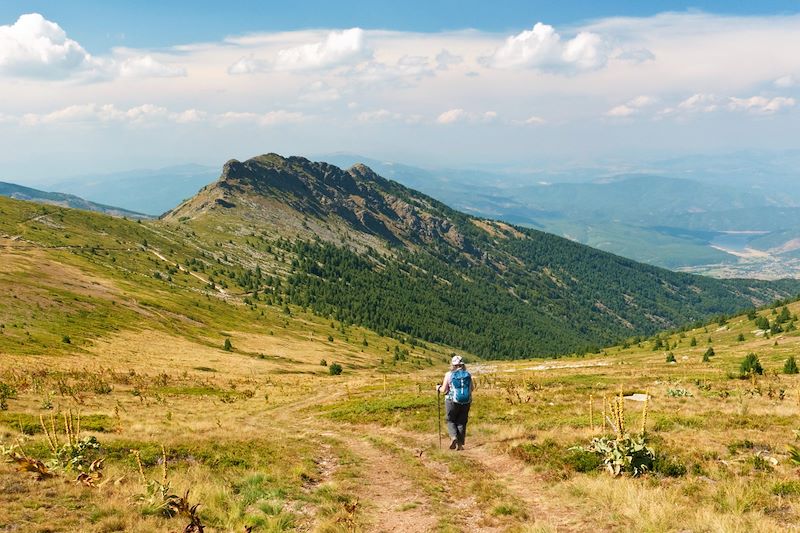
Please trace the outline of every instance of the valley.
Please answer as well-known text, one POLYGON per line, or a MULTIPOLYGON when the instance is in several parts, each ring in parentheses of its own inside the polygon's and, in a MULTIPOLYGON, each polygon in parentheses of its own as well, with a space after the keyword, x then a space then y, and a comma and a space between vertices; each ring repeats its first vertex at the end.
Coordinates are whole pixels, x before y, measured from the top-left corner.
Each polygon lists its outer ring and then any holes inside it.
POLYGON ((538 531, 701 529, 711 521, 722 527, 780 531, 796 520, 800 511, 792 448, 800 391, 795 375, 781 373, 784 363, 798 348, 796 282, 717 281, 641 265, 533 230, 466 216, 360 166, 348 169, 272 154, 228 163, 219 180, 159 220, 136 220, 0 198, 0 454, 0 530, 112 531, 538 531), (463 353, 478 384, 465 452, 439 449, 435 388, 453 352, 463 353), (654 458, 643 477, 609 475, 600 454, 588 451, 594 437, 614 436, 612 409, 620 394, 631 439, 643 431, 654 458), (757 354, 765 373, 740 376, 740 362, 750 352, 757 354))

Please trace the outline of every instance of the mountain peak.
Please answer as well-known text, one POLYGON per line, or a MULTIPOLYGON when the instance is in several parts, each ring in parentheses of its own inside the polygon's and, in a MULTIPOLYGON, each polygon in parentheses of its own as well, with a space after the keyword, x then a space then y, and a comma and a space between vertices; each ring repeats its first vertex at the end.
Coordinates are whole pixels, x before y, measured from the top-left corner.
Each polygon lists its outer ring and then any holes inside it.
POLYGON ((241 207, 238 213, 241 218, 262 221, 280 219, 282 223, 302 228, 298 233, 313 233, 334 240, 341 240, 331 232, 330 227, 339 227, 344 234, 351 232, 366 237, 362 240, 372 246, 382 247, 380 241, 403 246, 413 246, 424 243, 445 242, 460 249, 471 250, 449 216, 450 210, 429 197, 380 176, 367 166, 359 163, 346 170, 324 162, 313 162, 303 157, 285 157, 271 152, 244 161, 232 160, 226 162, 219 180, 205 188, 197 195, 166 215, 165 219, 197 218, 205 213, 241 207))
POLYGON ((347 172, 357 178, 376 181, 382 179, 379 175, 366 165, 362 163, 356 163, 349 168, 347 172))

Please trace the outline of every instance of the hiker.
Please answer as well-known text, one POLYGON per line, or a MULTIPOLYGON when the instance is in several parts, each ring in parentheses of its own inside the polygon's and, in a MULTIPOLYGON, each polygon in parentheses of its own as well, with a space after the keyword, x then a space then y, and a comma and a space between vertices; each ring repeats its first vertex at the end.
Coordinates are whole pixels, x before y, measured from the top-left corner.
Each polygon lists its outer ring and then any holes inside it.
POLYGON ((447 429, 452 441, 449 447, 451 449, 463 450, 470 407, 472 399, 472 392, 475 387, 471 374, 468 372, 461 356, 454 355, 451 360, 451 370, 446 373, 442 383, 436 386, 437 392, 443 392, 445 396, 445 408, 447 429))

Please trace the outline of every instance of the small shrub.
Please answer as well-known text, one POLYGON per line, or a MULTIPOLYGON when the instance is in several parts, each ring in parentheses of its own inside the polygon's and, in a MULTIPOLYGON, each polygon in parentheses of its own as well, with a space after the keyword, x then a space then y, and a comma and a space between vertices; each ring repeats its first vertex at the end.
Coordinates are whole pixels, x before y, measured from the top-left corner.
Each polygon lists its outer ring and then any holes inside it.
POLYGON ((603 464, 602 460, 597 454, 581 450, 573 449, 565 458, 565 464, 577 472, 585 473, 595 471, 603 464))
POLYGON ((704 354, 704 356, 710 357, 715 356, 715 352, 713 348, 714 347, 708 347, 708 348, 704 354))
POLYGON ((794 356, 790 356, 785 362, 783 370, 784 374, 798 374, 800 371, 795 360, 794 356))
POLYGON ((569 471, 586 473, 595 471, 602 466, 603 462, 601 457, 595 453, 579 447, 575 447, 567 449, 551 439, 547 439, 539 443, 532 442, 521 444, 511 448, 510 454, 531 465, 543 466, 550 470, 565 473, 569 471))
POLYGON ((326 359, 321 359, 320 364, 321 366, 326 367, 328 366, 328 363, 326 359))
POLYGON ((71 339, 69 335, 63 335, 62 338, 62 343, 67 344, 71 344, 71 339))
POLYGON ((229 351, 229 352, 233 350, 232 344, 230 338, 228 338, 226 337, 223 348, 225 351, 229 351))
POLYGON ((653 471, 668 477, 683 477, 687 472, 687 467, 682 463, 658 453, 653 461, 653 471))
POLYGON ((745 341, 745 337, 743 333, 740 333, 737 338, 737 341, 741 342, 745 341))
POLYGON ((752 450, 756 447, 754 443, 748 439, 738 440, 732 442, 727 445, 728 450, 731 455, 735 455, 742 450, 752 450))
POLYGON ((340 364, 336 363, 333 363, 328 367, 330 375, 339 375, 343 372, 343 368, 340 364))
POLYGON ((8 410, 8 404, 6 400, 16 398, 16 389, 10 385, 0 382, 0 410, 8 410))
POLYGON ((751 352, 747 354, 740 364, 740 376, 745 377, 751 374, 763 374, 763 369, 758 358, 756 354, 751 352))
POLYGON ((800 482, 796 481, 782 481, 774 484, 771 490, 772 494, 779 496, 795 496, 800 494, 800 482))
POLYGON ((757 453, 751 459, 754 470, 764 472, 772 472, 774 469, 774 467, 770 460, 757 453))
POLYGON ((669 363, 675 363, 676 361, 676 359, 673 353, 671 352, 667 354, 666 358, 666 362, 669 363))

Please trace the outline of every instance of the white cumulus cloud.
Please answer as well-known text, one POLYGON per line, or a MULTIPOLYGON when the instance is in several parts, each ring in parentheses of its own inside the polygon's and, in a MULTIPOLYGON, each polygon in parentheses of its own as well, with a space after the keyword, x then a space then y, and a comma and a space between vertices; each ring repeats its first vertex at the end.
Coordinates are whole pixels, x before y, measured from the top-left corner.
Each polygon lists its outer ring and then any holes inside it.
POLYGON ((20 121, 23 125, 31 126, 64 123, 107 123, 116 122, 134 124, 144 124, 162 121, 184 123, 199 120, 205 113, 192 109, 181 112, 173 112, 164 107, 152 104, 145 104, 124 109, 111 104, 96 104, 92 103, 72 105, 49 113, 37 114, 30 113, 23 116, 20 121))
POLYGON ((691 112, 709 113, 718 110, 720 100, 716 95, 710 94, 697 93, 685 99, 679 103, 677 107, 680 111, 691 112))
POLYGON ((435 57, 436 61, 436 65, 437 70, 448 70, 450 66, 461 64, 464 60, 463 57, 452 53, 445 49, 442 49, 435 57))
POLYGON ((243 57, 228 68, 228 73, 232 75, 255 74, 253 73, 265 72, 269 70, 269 65, 267 62, 250 57, 243 57))
POLYGON ((15 24, 0 26, 0 75, 24 78, 59 80, 74 78, 86 81, 101 81, 118 77, 133 78, 167 77, 186 76, 185 68, 166 64, 149 54, 135 51, 116 49, 111 56, 94 57, 76 41, 67 37, 66 32, 56 23, 48 20, 38 13, 21 15, 15 24))
POLYGON ((134 78, 151 77, 180 77, 186 75, 186 70, 181 67, 171 66, 157 60, 149 54, 130 58, 123 60, 119 67, 119 72, 122 77, 134 78))
POLYGON ((480 122, 492 122, 496 120, 498 116, 496 112, 492 111, 488 111, 481 113, 470 112, 460 108, 454 108, 440 114, 436 119, 436 123, 444 125, 460 122, 471 122, 475 123, 480 122))
POLYGON ((249 123, 261 126, 270 126, 284 124, 301 122, 307 118, 303 113, 283 110, 275 110, 264 113, 242 112, 227 112, 216 115, 213 118, 216 123, 220 125, 228 125, 238 123, 249 123))
POLYGON ((403 118, 403 115, 398 113, 392 112, 385 109, 377 109, 379 110, 361 112, 356 117, 357 121, 364 123, 370 123, 383 122, 391 120, 399 120, 403 118))
POLYGON ((601 36, 590 32, 581 32, 572 39, 564 41, 551 25, 536 23, 533 28, 507 38, 504 44, 497 49, 492 55, 483 59, 484 63, 490 67, 507 69, 530 68, 548 72, 563 73, 572 73, 602 68, 608 61, 609 48, 601 36))
MULTIPOLYGON (((240 58, 234 63, 228 67, 227 72, 232 75, 243 75, 277 71, 304 71, 323 70, 346 65, 353 65, 370 58, 372 54, 365 41, 365 32, 360 28, 352 28, 344 30, 328 32, 322 40, 292 47, 280 48, 271 59, 263 59, 257 58, 252 55, 240 58)), ((232 41, 239 44, 249 42, 245 39, 232 41)))
POLYGON ((737 111, 745 111, 758 114, 772 114, 780 111, 786 108, 794 107, 796 103, 795 98, 785 97, 775 97, 771 98, 760 96, 755 96, 747 98, 741 98, 731 97, 728 106, 729 109, 737 111))
POLYGON ((41 14, 33 13, 21 15, 14 24, 0 26, 0 72, 14 76, 51 79, 64 79, 79 71, 89 69, 95 66, 92 56, 77 42, 68 38, 65 31, 56 23, 46 20, 41 14))
POLYGON ((645 108, 650 106, 656 102, 656 99, 652 97, 644 95, 640 95, 624 104, 618 105, 612 108, 605 113, 606 117, 623 118, 638 114, 645 108))
POLYGON ((465 119, 469 116, 466 111, 460 108, 455 108, 449 110, 442 113, 437 117, 436 122, 440 124, 449 124, 457 122, 465 119))
POLYGON ((797 86, 800 81, 798 78, 792 75, 785 75, 780 77, 773 82, 776 87, 781 88, 791 88, 797 86))
POLYGON ((329 32, 324 40, 316 42, 279 50, 274 62, 274 70, 308 70, 329 68, 356 62, 370 57, 370 52, 365 43, 365 32, 360 28, 352 28, 346 30, 329 32))
POLYGON ((533 115, 524 120, 523 123, 527 125, 541 125, 546 123, 546 120, 544 118, 534 115, 533 115))

